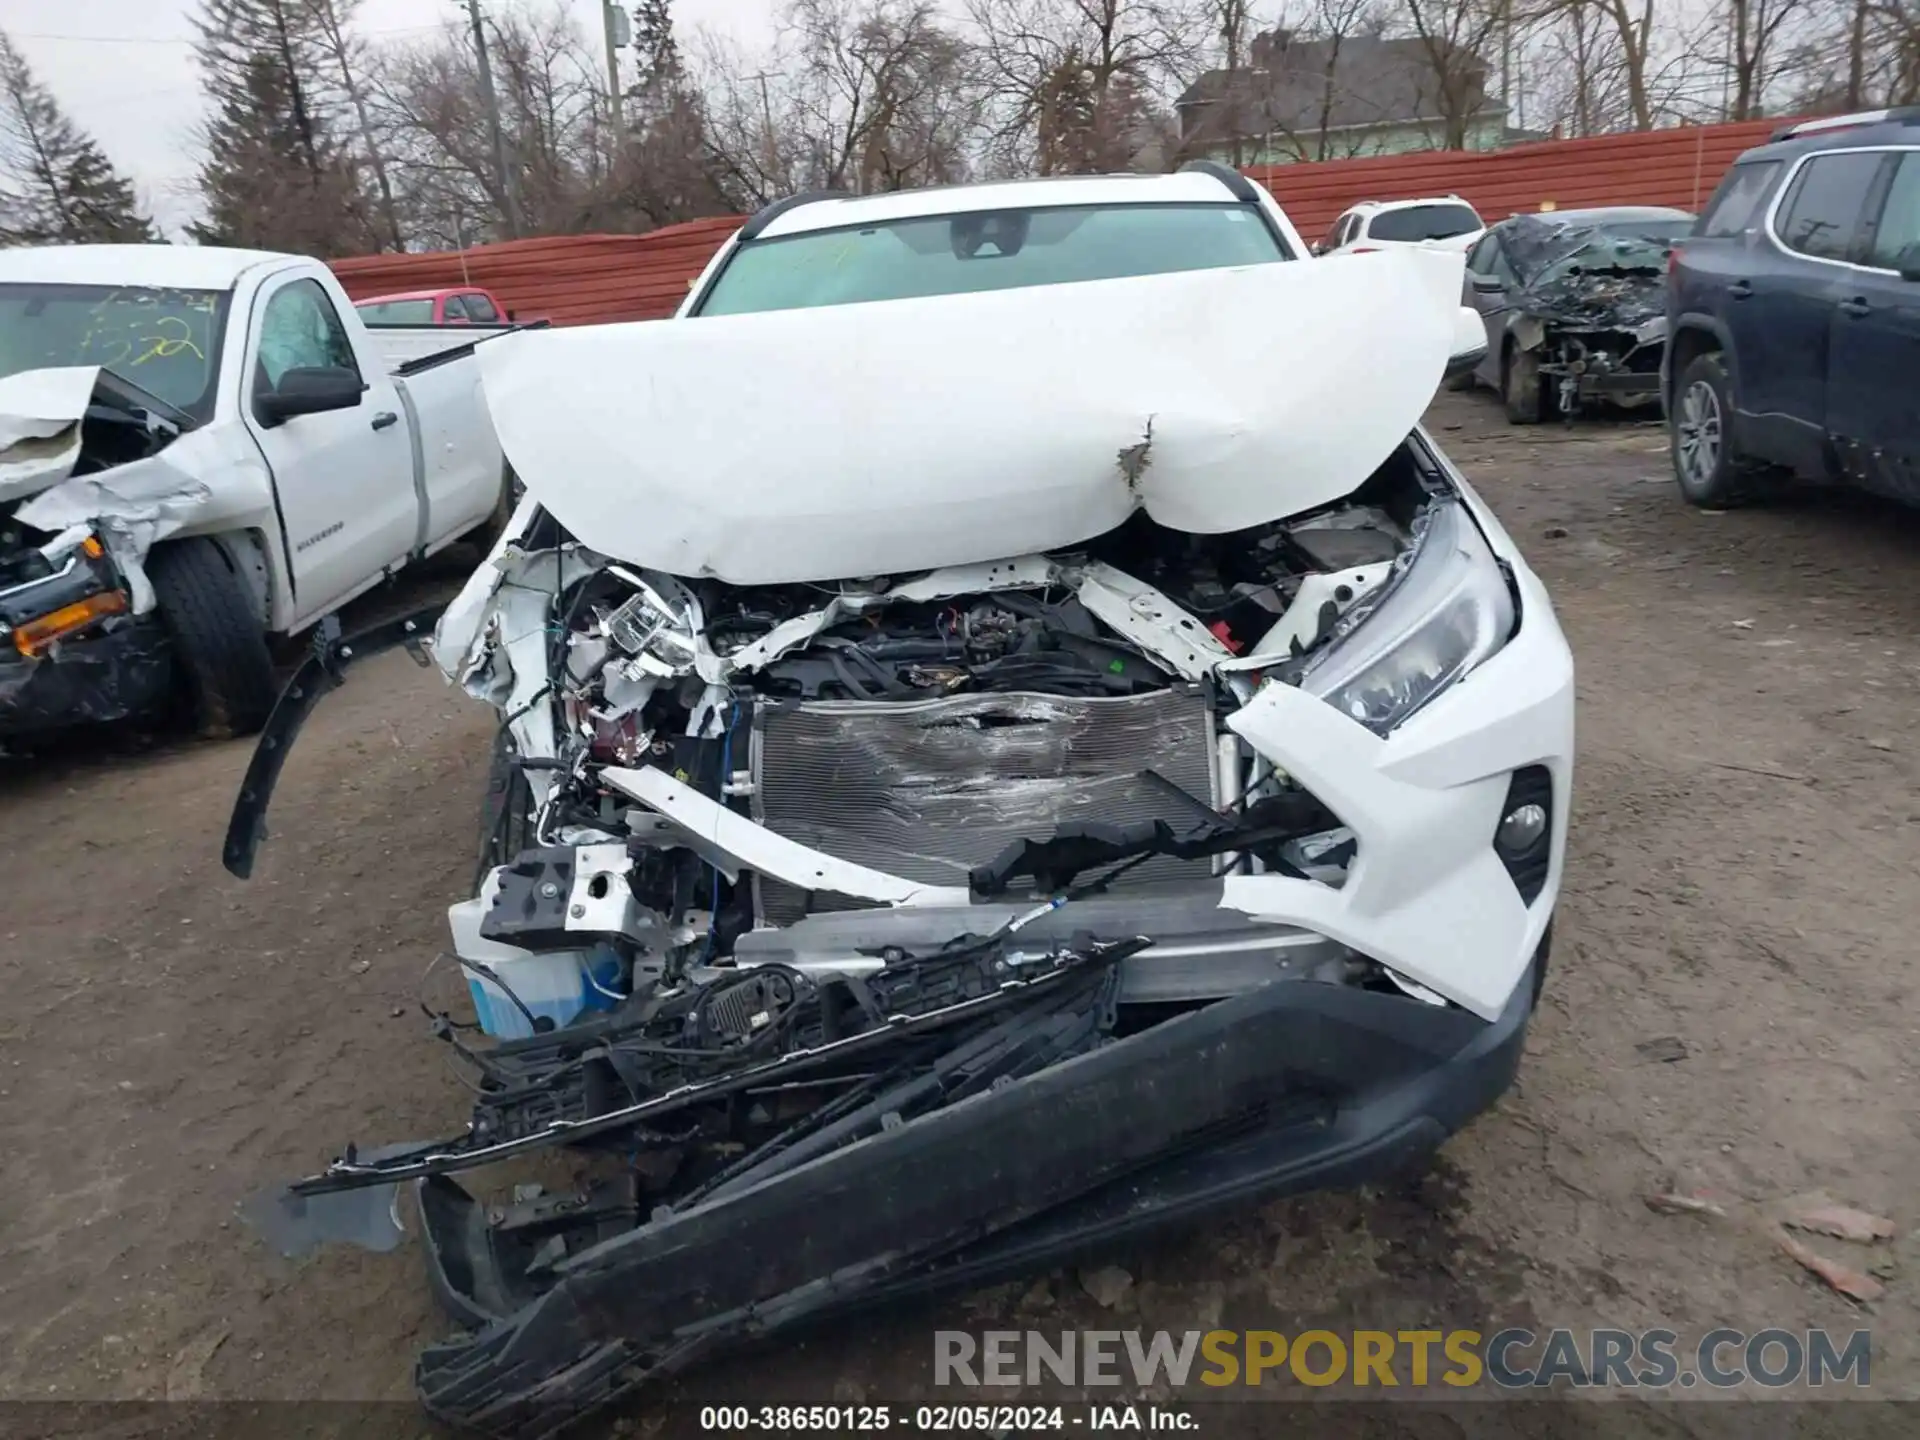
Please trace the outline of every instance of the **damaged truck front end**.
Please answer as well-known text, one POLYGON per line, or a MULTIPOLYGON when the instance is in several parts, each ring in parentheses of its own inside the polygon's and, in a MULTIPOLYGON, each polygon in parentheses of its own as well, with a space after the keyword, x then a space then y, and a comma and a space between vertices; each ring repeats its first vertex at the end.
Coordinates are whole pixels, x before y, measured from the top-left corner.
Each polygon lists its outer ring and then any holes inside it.
MULTIPOLYGON (((328 1236, 390 1246, 397 1187, 414 1192, 432 1286, 463 1333, 420 1357, 417 1387, 435 1416, 494 1434, 542 1434, 755 1336, 907 1294, 1013 1275, 1226 1205, 1373 1177, 1412 1164, 1497 1098, 1513 1077, 1546 962, 1571 786, 1571 662, 1544 592, 1491 515, 1416 425, 1454 343, 1459 257, 1410 255, 1169 276, 867 309, 530 336, 486 360, 489 400, 528 496, 492 555, 438 622, 436 662, 502 717, 477 893, 448 914, 479 1025, 435 1021, 478 1096, 463 1134, 343 1154, 254 1213, 288 1249, 328 1236), (1302 333, 1330 338, 1393 322, 1404 352, 1385 367, 1360 339, 1273 397, 1279 332, 1225 321, 1261 308, 1303 317, 1302 333), (776 456, 718 422, 777 389, 784 397, 776 456), (560 1148, 574 1163, 517 1185, 477 1183, 485 1166, 560 1148), (958 406, 960 366, 992 337, 1004 361, 958 406), (836 394, 887 417, 850 453, 836 394), (1106 332, 1171 315, 1152 357, 1106 332), (1038 381, 1057 366, 1086 379, 1071 396, 1038 381), (579 402, 565 417, 535 399, 556 385, 579 402)), ((260 759, 236 816, 228 868, 249 868, 273 764, 260 759)), ((291 737, 270 721, 263 758, 291 737)))
POLYGON ((0 738, 47 734, 81 722, 111 722, 154 714, 168 702, 172 678, 171 641, 157 614, 137 556, 102 519, 81 515, 68 499, 74 490, 96 484, 99 474, 156 457, 194 424, 192 417, 103 369, 44 370, 0 382, 0 738))

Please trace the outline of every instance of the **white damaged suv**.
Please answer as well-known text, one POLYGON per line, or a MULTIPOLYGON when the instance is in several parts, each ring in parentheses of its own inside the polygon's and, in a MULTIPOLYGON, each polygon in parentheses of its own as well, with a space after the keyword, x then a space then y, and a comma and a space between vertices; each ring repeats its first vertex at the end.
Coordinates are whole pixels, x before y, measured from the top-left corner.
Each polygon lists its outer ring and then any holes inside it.
MULTIPOLYGON (((504 738, 479 893, 453 908, 456 949, 493 1045, 457 1044, 481 1098, 463 1135, 342 1156, 293 1188, 301 1225, 321 1224, 333 1193, 418 1181, 432 1284, 466 1333, 422 1357, 418 1386, 435 1414, 488 1428, 585 1411, 746 1335, 904 1291, 1016 1273, 1221 1205, 1370 1178, 1426 1154, 1509 1085, 1543 976, 1566 845, 1573 748, 1573 662, 1546 593, 1509 536, 1419 423, 1443 376, 1459 365, 1461 255, 1434 249, 1315 260, 1269 195, 1229 171, 1205 166, 1175 175, 1047 180, 784 203, 754 217, 705 269, 677 320, 515 334, 481 350, 487 403, 526 497, 502 541, 439 621, 432 652, 451 679, 499 710, 504 738), (612 1190, 494 1202, 449 1176, 555 1144, 609 1159, 612 1190)), ((273 759, 237 808, 228 863, 249 865, 273 759)))

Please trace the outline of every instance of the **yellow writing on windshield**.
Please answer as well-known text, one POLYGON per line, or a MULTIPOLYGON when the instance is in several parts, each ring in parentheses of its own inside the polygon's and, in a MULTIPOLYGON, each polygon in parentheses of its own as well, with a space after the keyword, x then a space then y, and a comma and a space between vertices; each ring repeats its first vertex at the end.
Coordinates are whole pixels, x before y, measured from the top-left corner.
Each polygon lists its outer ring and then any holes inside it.
POLYGON ((137 367, 155 359, 171 359, 186 353, 204 362, 207 358, 203 343, 208 339, 217 298, 213 293, 186 294, 146 290, 111 292, 87 310, 88 325, 80 340, 80 353, 86 359, 110 369, 123 370, 137 367))

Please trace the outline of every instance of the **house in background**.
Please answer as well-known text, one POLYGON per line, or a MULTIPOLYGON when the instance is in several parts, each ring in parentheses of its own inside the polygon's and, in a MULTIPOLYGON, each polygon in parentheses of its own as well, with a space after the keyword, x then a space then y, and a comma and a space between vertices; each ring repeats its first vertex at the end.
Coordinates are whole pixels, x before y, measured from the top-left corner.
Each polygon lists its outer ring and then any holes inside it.
POLYGON ((1439 149, 1493 150, 1532 136, 1509 129, 1506 108, 1487 90, 1488 66, 1478 57, 1456 52, 1437 60, 1423 40, 1360 35, 1305 38, 1282 28, 1254 37, 1245 67, 1205 72, 1176 101, 1182 154, 1244 165, 1269 165, 1439 149))

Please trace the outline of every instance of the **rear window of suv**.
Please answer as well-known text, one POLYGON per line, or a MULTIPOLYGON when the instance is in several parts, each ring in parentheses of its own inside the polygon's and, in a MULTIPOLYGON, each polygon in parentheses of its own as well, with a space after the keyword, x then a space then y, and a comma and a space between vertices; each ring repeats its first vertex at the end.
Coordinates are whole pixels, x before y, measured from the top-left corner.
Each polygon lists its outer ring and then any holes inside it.
POLYGON ((1807 160, 1794 181, 1776 225, 1779 239, 1789 248, 1812 257, 1833 260, 1846 260, 1858 230, 1868 191, 1884 160, 1883 151, 1821 153, 1807 160))
POLYGON ((1408 207, 1381 212, 1372 218, 1367 231, 1369 238, 1398 242, 1413 242, 1456 237, 1481 228, 1481 220, 1471 208, 1463 204, 1434 204, 1408 207))
POLYGON ((1781 168, 1781 161, 1773 160, 1752 162, 1734 166, 1723 180, 1701 219, 1697 234, 1709 238, 1725 238, 1739 235, 1755 223, 1762 203, 1768 194, 1781 168))

